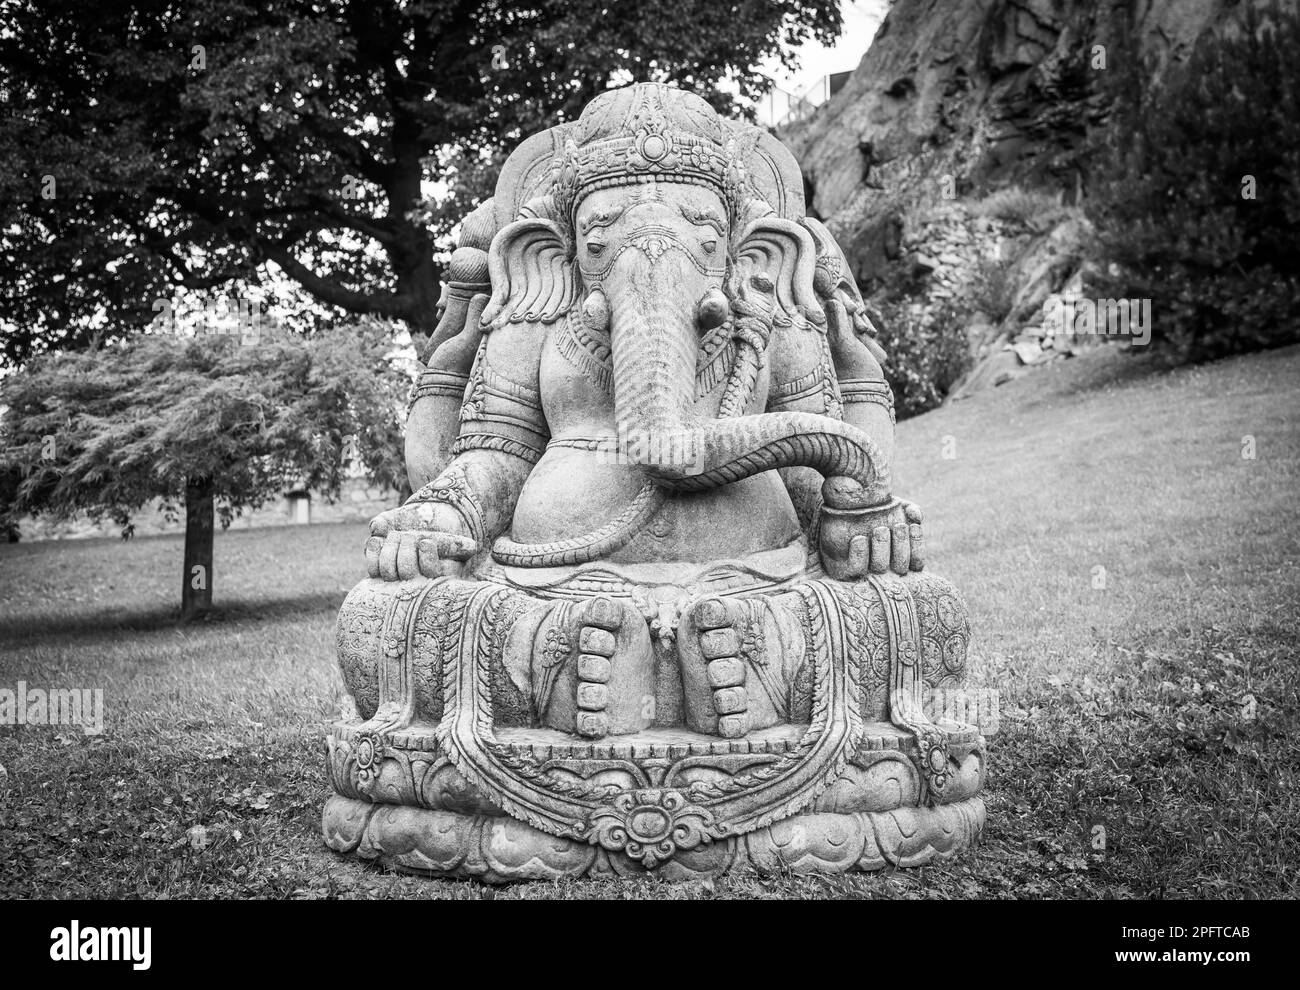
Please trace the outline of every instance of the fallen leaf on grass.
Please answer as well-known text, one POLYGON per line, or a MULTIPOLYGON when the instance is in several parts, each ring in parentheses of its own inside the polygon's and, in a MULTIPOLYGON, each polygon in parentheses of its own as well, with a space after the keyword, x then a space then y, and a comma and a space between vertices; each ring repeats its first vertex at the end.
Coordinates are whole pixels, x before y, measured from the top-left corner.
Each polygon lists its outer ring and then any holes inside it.
POLYGON ((240 791, 222 798, 222 803, 231 808, 243 808, 255 811, 266 811, 270 806, 270 802, 275 796, 274 792, 268 791, 254 793, 252 787, 247 787, 240 791))
POLYGON ((997 847, 990 846, 982 848, 979 852, 979 856, 984 859, 1005 862, 1017 858, 1005 849, 997 847))
POLYGON ((186 833, 191 849, 195 851, 202 851, 210 845, 211 840, 209 831, 204 825, 194 825, 186 833))

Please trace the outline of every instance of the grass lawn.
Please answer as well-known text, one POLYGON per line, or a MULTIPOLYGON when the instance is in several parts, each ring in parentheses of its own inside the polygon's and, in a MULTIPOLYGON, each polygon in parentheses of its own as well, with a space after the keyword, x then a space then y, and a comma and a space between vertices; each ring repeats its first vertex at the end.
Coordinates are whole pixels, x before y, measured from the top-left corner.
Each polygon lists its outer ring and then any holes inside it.
POLYGON ((333 659, 333 612, 363 571, 364 526, 326 526, 241 531, 217 535, 215 595, 221 610, 206 623, 176 625, 182 542, 173 536, 0 546, 0 687, 102 687, 107 730, 93 737, 72 728, 0 727, 0 897, 849 897, 1296 897, 1300 871, 1300 528, 1294 518, 1300 474, 1300 347, 1281 351, 1167 373, 1106 348, 900 425, 896 489, 925 508, 929 566, 962 588, 973 610, 976 685, 1002 689, 1001 732, 993 740, 984 843, 951 862, 913 871, 817 878, 739 876, 705 884, 587 882, 497 889, 388 874, 335 856, 323 847, 317 825, 327 790, 319 740, 344 697, 333 659), (1096 824, 1105 829, 1105 852, 1090 847, 1096 824), (1253 437, 1255 459, 1242 458, 1246 437, 1253 437))

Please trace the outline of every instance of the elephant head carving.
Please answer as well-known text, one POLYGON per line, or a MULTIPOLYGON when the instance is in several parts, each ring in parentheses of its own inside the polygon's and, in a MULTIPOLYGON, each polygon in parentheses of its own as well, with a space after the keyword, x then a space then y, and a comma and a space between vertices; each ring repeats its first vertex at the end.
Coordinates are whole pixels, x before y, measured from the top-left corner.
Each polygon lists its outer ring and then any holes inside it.
POLYGON ((815 287, 818 246, 802 219, 796 172, 761 139, 739 140, 737 128, 720 120, 704 100, 667 87, 642 85, 606 93, 561 132, 528 142, 527 161, 506 164, 511 189, 498 188, 495 203, 522 202, 521 184, 531 195, 496 233, 488 253, 492 296, 481 318, 487 332, 512 324, 536 325, 540 333, 562 320, 579 319, 609 339, 616 423, 621 436, 649 438, 627 449, 656 484, 675 491, 704 490, 777 467, 809 466, 827 475, 827 502, 857 509, 888 500, 888 468, 869 436, 837 419, 802 411, 766 413, 750 408, 772 332, 824 331, 825 319, 815 287), (696 368, 702 337, 719 332, 732 337, 735 355, 720 405, 703 407, 696 393, 696 368), (647 453, 669 450, 690 451, 690 456, 666 459, 647 453))

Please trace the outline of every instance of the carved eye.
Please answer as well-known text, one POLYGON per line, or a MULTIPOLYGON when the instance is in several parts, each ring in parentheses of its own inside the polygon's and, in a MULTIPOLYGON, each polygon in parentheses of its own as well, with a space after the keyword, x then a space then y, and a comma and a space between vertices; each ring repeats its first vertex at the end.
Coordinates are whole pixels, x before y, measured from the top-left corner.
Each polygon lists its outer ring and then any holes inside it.
POLYGON ((702 243, 703 248, 706 253, 711 254, 715 253, 717 246, 717 241, 713 239, 709 239, 702 243))
POLYGON ((598 242, 588 242, 587 249, 590 255, 594 256, 598 256, 605 250, 605 244, 598 242))

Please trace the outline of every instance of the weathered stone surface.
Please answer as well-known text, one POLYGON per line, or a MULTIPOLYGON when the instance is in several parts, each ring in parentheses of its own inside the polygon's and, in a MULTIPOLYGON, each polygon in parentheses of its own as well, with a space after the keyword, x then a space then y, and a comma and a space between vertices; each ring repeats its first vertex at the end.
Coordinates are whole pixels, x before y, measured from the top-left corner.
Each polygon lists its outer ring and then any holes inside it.
POLYGON ((406 452, 414 496, 374 520, 366 554, 370 577, 350 593, 337 622, 340 668, 359 715, 336 725, 326 747, 333 791, 322 824, 330 848, 410 871, 502 881, 660 870, 669 877, 709 875, 735 868, 837 871, 924 863, 973 843, 983 820, 984 742, 979 728, 927 709, 929 693, 962 689, 970 631, 965 605, 950 584, 923 569, 920 510, 892 495, 893 403, 860 296, 841 252, 824 227, 804 214, 799 172, 788 152, 764 131, 719 119, 703 100, 665 86, 639 85, 601 95, 578 120, 526 140, 506 164, 493 200, 467 221, 429 367, 416 391, 406 452))
MULTIPOLYGON (((495 883, 568 878, 633 876, 647 872, 644 862, 623 852, 545 833, 509 817, 485 818, 359 801, 334 795, 324 811, 324 830, 329 847, 403 872, 469 878, 495 883)), ((761 873, 828 873, 919 866, 946 859, 977 841, 985 822, 985 805, 979 796, 939 807, 908 807, 888 812, 818 813, 797 815, 743 835, 707 841, 677 852, 656 870, 671 880, 707 879, 731 871, 748 870, 761 873)))

